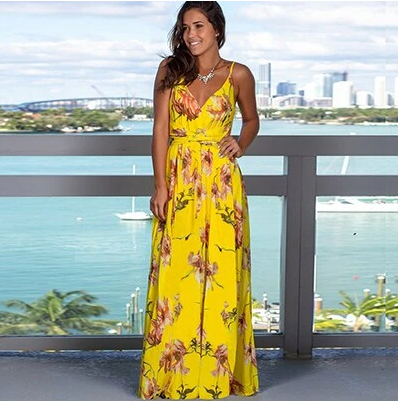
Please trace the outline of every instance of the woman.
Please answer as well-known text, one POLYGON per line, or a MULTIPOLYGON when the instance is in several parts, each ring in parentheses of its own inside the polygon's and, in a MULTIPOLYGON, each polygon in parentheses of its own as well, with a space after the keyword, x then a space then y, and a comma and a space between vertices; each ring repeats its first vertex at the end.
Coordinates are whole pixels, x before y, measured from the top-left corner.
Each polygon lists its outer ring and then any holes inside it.
POLYGON ((150 203, 154 217, 151 267, 150 271, 139 396, 145 399, 159 398, 184 399, 198 398, 207 399, 222 398, 232 394, 251 395, 258 391, 258 379, 251 319, 249 224, 245 189, 236 159, 242 156, 257 134, 259 127, 253 76, 247 66, 222 59, 219 52, 225 40, 225 19, 218 2, 185 2, 179 12, 176 23, 170 34, 172 55, 161 62, 154 84, 154 121, 152 151, 155 183, 155 190, 150 203), (242 115, 242 126, 238 140, 230 135, 237 101, 242 115))

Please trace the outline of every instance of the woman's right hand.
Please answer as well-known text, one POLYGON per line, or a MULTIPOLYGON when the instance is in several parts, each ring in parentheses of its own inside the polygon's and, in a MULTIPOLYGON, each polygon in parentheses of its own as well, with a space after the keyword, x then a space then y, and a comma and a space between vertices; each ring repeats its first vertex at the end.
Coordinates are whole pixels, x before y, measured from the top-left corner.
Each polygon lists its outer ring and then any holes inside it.
POLYGON ((150 209, 157 219, 158 219, 163 222, 166 220, 167 209, 168 195, 168 191, 166 187, 159 189, 155 189, 155 191, 150 200, 150 209))

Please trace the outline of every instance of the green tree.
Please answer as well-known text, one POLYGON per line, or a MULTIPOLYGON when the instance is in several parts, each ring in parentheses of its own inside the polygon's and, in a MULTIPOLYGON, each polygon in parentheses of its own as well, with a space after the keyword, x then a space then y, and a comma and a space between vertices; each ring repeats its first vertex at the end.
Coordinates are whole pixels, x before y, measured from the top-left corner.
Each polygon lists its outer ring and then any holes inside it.
POLYGON ((394 319, 394 323, 391 330, 398 331, 398 299, 397 295, 389 294, 386 298, 386 304, 385 311, 386 317, 394 319))
POLYGON ((353 329, 354 332, 359 332, 364 327, 365 323, 363 316, 368 317, 381 315, 385 313, 385 298, 372 295, 366 295, 360 302, 358 299, 354 299, 350 297, 343 291, 339 291, 339 293, 343 299, 340 303, 345 309, 342 312, 347 315, 350 314, 354 316, 355 318, 353 329))
POLYGON ((314 315, 314 325, 313 330, 316 332, 339 332, 348 331, 348 327, 345 323, 345 318, 341 316, 341 319, 338 319, 333 316, 334 314, 338 314, 341 310, 336 311, 332 309, 324 309, 314 315))
POLYGON ((367 322, 363 317, 371 317, 381 315, 385 313, 385 298, 372 295, 367 295, 360 301, 356 298, 354 299, 341 290, 339 293, 343 298, 340 303, 345 309, 324 309, 315 315, 314 320, 314 331, 348 331, 349 329, 346 323, 346 316, 350 315, 354 316, 354 322, 352 330, 355 332, 359 332, 363 329, 367 322), (342 319, 331 319, 331 315, 338 315, 342 316, 342 319))
POLYGON ((78 290, 63 293, 57 290, 53 289, 40 298, 31 303, 16 299, 5 301, 2 303, 9 308, 16 308, 22 312, 18 313, 6 311, 0 311, 0 334, 5 335, 41 334, 48 335, 89 334, 105 334, 109 328, 115 325, 118 321, 108 320, 92 320, 92 317, 96 317, 108 313, 108 309, 101 305, 93 303, 97 298, 84 291, 78 290))
POLYGON ((386 298, 386 304, 385 311, 386 315, 398 315, 398 297, 395 295, 389 294, 386 298))

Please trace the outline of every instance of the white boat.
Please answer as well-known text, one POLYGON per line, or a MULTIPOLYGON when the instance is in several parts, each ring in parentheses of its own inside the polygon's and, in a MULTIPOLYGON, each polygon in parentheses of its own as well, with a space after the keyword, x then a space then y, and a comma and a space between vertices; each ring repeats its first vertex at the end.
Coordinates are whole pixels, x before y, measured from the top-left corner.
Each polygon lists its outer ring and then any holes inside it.
POLYGON ((120 220, 150 220, 152 219, 152 215, 147 213, 143 211, 131 211, 133 212, 119 213, 115 213, 116 216, 119 217, 120 220))
POLYGON ((398 198, 392 197, 384 197, 380 198, 374 197, 361 198, 353 197, 337 197, 337 198, 327 202, 316 202, 316 213, 351 213, 353 212, 358 213, 398 213, 398 198))
MULTIPOLYGON (((147 213, 144 211, 135 211, 135 198, 133 195, 132 200, 132 205, 131 212, 121 213, 115 213, 115 217, 116 216, 121 220, 126 220, 130 221, 137 220, 151 220, 153 216, 152 215, 151 213, 147 213)), ((133 165, 133 175, 135 175, 135 165, 133 165)))

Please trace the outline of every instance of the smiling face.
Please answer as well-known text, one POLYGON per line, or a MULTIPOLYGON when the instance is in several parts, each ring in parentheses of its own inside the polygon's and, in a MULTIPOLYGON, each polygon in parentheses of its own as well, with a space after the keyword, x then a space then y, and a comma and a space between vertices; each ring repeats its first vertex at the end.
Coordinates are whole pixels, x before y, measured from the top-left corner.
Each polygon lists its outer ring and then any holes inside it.
POLYGON ((195 56, 199 56, 209 51, 217 51, 218 49, 217 37, 216 36, 217 32, 204 14, 196 7, 185 12, 183 16, 183 39, 190 52, 195 56))

